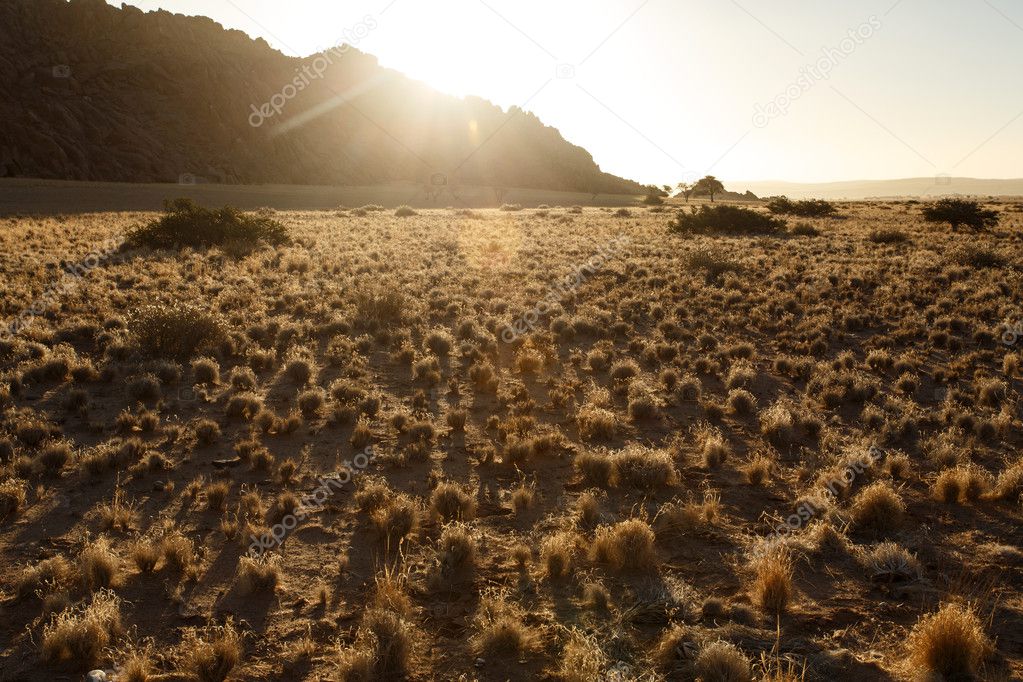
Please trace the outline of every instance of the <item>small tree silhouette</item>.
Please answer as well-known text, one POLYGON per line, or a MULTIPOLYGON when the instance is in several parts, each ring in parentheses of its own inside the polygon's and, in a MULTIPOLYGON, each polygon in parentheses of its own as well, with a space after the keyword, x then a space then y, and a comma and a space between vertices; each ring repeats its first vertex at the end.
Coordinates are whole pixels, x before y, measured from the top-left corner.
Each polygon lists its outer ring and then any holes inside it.
POLYGON ((938 223, 949 223, 954 232, 961 224, 978 231, 997 225, 999 221, 999 216, 998 212, 981 208, 977 202, 960 199, 943 199, 934 204, 923 208, 923 217, 927 222, 938 223))
POLYGON ((684 198, 687 204, 689 202, 690 196, 693 194, 695 186, 694 183, 680 182, 676 187, 684 198))
POLYGON ((697 182, 694 188, 695 195, 709 195, 712 203, 716 194, 725 191, 723 184, 713 176, 708 175, 697 182))

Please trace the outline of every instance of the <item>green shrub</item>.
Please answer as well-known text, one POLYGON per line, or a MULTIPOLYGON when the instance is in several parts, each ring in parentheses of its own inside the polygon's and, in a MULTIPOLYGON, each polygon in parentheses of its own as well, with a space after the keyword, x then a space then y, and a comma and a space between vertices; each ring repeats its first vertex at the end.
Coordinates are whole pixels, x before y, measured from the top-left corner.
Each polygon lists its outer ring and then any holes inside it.
POLYGON ((775 214, 790 215, 801 217, 824 217, 832 215, 836 212, 835 205, 825 200, 802 200, 794 202, 783 196, 774 199, 768 203, 767 207, 769 211, 775 214))
POLYGON ((750 209, 724 205, 711 207, 705 205, 698 208, 693 207, 689 213, 679 212, 675 220, 669 226, 670 231, 679 234, 767 235, 777 234, 786 227, 786 221, 766 215, 750 209))
POLYGON ((191 199, 182 198, 165 202, 164 215, 131 230, 126 241, 131 246, 146 246, 156 248, 172 248, 186 246, 200 248, 228 244, 254 244, 261 242, 276 245, 288 242, 288 233, 284 225, 270 217, 266 210, 251 215, 243 213, 231 207, 211 210, 197 205, 191 199))
POLYGON ((409 217, 418 215, 417 211, 406 205, 404 205, 397 208, 395 212, 395 217, 409 217))
POLYGON ((518 204, 503 204, 500 208, 501 211, 512 212, 522 211, 522 206, 518 204))
POLYGON ((982 209, 977 202, 959 199, 943 199, 923 209, 923 217, 927 222, 938 223, 949 223, 953 230, 957 229, 961 224, 976 230, 997 226, 999 219, 998 211, 982 209))
POLYGON ((135 337, 142 352, 159 357, 185 359, 193 356, 200 351, 211 349, 226 338, 226 326, 218 315, 193 305, 184 303, 147 305, 133 311, 129 318, 128 327, 135 337))

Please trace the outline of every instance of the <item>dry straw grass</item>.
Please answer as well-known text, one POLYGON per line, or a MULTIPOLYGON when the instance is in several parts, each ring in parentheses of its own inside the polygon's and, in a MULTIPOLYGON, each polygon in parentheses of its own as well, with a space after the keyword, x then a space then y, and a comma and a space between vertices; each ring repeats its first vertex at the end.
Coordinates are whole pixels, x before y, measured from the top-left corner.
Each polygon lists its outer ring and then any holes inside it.
MULTIPOLYGON (((234 216, 287 226, 289 240, 154 249, 141 245, 103 263, 16 337, 0 339, 0 502, 5 560, 18 569, 7 583, 11 637, 0 649, 10 679, 53 679, 119 663, 127 679, 543 679, 598 679, 622 663, 663 679, 800 680, 804 671, 790 654, 841 629, 850 658, 876 661, 878 675, 897 677, 911 668, 947 678, 1008 678, 1023 662, 1006 618, 986 619, 955 603, 921 617, 905 643, 846 629, 850 613, 888 633, 905 628, 904 609, 880 608, 882 595, 925 594, 944 583, 939 567, 955 562, 968 576, 1015 563, 1023 477, 1019 443, 1020 348, 1005 345, 1006 315, 1023 307, 1013 276, 1021 267, 1018 202, 988 202, 1004 214, 999 229, 965 236, 923 220, 921 206, 901 201, 836 204, 835 212, 768 236, 715 221, 745 213, 704 212, 683 236, 671 234, 676 199, 656 211, 549 207, 514 211, 424 209, 398 217, 392 207, 234 216), (632 242, 571 289, 545 300, 555 284, 624 233, 632 242), (287 521, 313 492, 320 493, 279 550, 249 555, 252 539, 287 521), (523 315, 532 327, 510 343, 501 333, 523 315), (750 545, 778 548, 745 562, 750 545), (352 465, 370 445, 373 463, 352 465), (870 445, 878 461, 860 467, 870 445), (772 541, 779 522, 791 529, 772 541)), ((156 216, 0 217, 7 316, 51 285, 56 264, 156 216)), ((1000 585, 1009 599, 1020 588, 1010 571, 1000 585)), ((809 653, 806 679, 818 673, 809 653)))

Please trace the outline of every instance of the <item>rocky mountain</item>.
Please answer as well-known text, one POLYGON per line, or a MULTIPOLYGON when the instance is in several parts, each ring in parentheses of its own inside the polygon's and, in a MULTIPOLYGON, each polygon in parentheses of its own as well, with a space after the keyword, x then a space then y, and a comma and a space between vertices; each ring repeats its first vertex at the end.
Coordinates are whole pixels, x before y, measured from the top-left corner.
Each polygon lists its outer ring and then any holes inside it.
POLYGON ((482 99, 449 97, 381 66, 374 57, 345 46, 302 59, 286 56, 264 42, 205 18, 108 5, 104 0, 1 0, 0 5, 0 176, 139 182, 196 182, 349 185, 405 180, 436 187, 474 185, 525 187, 603 193, 639 193, 644 190, 636 183, 601 172, 589 154, 529 113, 516 108, 506 111, 482 99))

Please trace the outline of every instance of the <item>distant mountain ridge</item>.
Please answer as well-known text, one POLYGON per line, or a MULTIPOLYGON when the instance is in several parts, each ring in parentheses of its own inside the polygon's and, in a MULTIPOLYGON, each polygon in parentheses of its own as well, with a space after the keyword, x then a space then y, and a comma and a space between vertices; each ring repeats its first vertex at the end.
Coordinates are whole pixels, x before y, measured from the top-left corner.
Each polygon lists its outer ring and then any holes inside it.
POLYGON ((286 56, 265 43, 203 17, 188 17, 163 11, 145 12, 125 4, 119 9, 99 0, 4 0, 0 4, 0 176, 131 182, 198 182, 339 185, 412 181, 436 192, 462 184, 535 188, 592 193, 642 193, 640 184, 602 172, 588 153, 531 114, 513 107, 507 112, 483 99, 451 97, 378 65, 376 58, 350 48, 330 52, 332 65, 314 80, 307 77, 318 56, 301 59, 286 56))
POLYGON ((725 183, 728 188, 734 190, 751 191, 761 197, 785 195, 791 198, 819 198, 832 200, 845 199, 852 200, 874 198, 964 196, 1004 196, 1023 197, 1023 179, 983 179, 942 176, 885 180, 846 181, 825 183, 797 183, 777 181, 729 181, 725 183))

